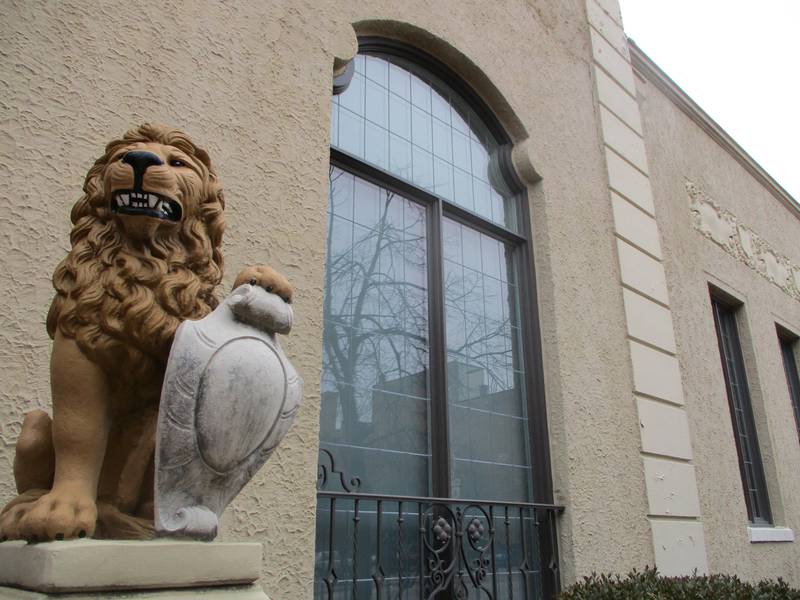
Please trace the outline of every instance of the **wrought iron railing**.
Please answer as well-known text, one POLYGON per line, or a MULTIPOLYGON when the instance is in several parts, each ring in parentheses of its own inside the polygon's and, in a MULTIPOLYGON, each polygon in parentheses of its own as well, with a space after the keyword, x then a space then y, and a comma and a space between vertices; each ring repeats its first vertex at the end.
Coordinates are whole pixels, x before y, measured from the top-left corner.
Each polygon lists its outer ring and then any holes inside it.
POLYGON ((360 493, 361 482, 357 477, 349 478, 335 468, 332 454, 321 449, 318 483, 315 596, 319 600, 515 600, 533 600, 553 598, 559 590, 559 570, 556 525, 563 507, 549 504, 471 500, 360 493), (341 491, 329 491, 329 483, 341 487, 341 491))

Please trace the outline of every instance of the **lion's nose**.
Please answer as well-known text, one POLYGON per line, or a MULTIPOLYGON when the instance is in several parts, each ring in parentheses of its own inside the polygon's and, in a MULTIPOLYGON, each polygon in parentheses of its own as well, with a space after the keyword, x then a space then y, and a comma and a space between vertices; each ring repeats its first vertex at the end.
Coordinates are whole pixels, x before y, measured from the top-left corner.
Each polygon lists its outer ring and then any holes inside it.
POLYGON ((141 191, 143 179, 146 169, 151 166, 156 166, 164 164, 163 160, 155 154, 147 151, 130 151, 124 155, 122 162, 129 165, 133 168, 134 176, 134 191, 141 191))

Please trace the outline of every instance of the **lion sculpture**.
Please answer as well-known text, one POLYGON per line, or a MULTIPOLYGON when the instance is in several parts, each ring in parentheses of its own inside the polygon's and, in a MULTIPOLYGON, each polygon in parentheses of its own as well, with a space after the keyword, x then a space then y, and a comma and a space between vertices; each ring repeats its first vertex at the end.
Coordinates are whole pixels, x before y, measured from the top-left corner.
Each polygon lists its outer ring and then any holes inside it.
POLYGON ((145 124, 112 141, 87 174, 82 196, 72 209, 71 251, 57 267, 53 279, 56 294, 47 317, 47 330, 53 341, 51 361, 53 420, 43 411, 27 413, 18 442, 13 472, 19 495, 0 512, 0 537, 36 541, 85 537, 139 539, 153 536, 153 461, 158 405, 164 372, 175 330, 183 320, 203 318, 218 305, 216 289, 222 278, 223 259, 220 248, 225 226, 223 193, 208 155, 181 132, 161 125, 145 124))

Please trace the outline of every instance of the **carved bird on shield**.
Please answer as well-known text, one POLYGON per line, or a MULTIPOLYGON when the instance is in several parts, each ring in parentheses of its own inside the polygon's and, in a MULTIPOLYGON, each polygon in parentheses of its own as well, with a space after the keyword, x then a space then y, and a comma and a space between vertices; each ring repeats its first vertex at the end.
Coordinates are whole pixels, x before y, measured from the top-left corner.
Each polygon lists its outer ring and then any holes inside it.
POLYGON ((282 350, 275 335, 288 333, 292 325, 291 288, 284 277, 268 267, 250 267, 239 273, 232 293, 210 314, 198 321, 185 321, 178 327, 171 350, 162 389, 156 446, 155 473, 155 526, 157 534, 209 540, 216 536, 219 518, 226 507, 269 457, 287 432, 298 410, 302 395, 302 381, 282 350))

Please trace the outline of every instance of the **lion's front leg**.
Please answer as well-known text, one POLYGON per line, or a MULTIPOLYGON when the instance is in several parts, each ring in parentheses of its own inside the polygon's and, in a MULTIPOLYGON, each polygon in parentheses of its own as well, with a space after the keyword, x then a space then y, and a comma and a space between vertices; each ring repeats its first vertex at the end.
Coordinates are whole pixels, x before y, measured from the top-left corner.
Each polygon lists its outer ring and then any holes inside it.
POLYGON ((55 337, 51 362, 51 378, 53 409, 52 431, 55 454, 55 474, 51 491, 24 507, 13 523, 4 524, 3 535, 11 539, 48 540, 90 536, 94 533, 97 516, 96 500, 98 480, 106 450, 110 422, 109 389, 106 375, 81 352, 74 340, 62 336, 59 331, 55 337))

